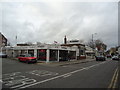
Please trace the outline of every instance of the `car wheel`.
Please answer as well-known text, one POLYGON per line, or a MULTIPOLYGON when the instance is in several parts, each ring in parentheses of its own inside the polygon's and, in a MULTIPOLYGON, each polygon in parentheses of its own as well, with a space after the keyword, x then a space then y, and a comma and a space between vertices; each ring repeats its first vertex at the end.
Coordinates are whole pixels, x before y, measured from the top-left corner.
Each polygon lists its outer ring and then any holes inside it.
POLYGON ((20 62, 21 62, 20 58, 19 61, 20 62))
POLYGON ((37 61, 34 62, 37 63, 37 61))
POLYGON ((29 62, 30 61, 26 60, 26 63, 29 64, 29 62))

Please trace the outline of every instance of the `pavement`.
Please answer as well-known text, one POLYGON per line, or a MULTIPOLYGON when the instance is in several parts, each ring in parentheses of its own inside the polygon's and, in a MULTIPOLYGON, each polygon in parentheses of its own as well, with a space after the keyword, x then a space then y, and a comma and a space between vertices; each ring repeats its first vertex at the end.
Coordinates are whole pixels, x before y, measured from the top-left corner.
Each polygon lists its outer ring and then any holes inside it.
MULTIPOLYGON (((75 60, 77 59, 68 61, 63 61, 57 62, 59 61, 54 62, 56 61, 51 61, 46 63, 45 61, 39 61, 35 64, 39 65, 43 65, 47 66, 45 65, 50 66, 61 66, 75 64, 84 63, 88 62, 95 61, 95 59, 87 59, 75 60)), ((16 58, 10 58, 13 60, 19 60, 16 58)))
MULTIPOLYGON (((61 66, 74 64, 84 63, 92 61, 95 61, 95 59, 82 59, 80 60, 73 60, 67 61, 55 62, 43 63, 50 66, 61 66)), ((42 64, 38 62, 37 64, 42 64)))

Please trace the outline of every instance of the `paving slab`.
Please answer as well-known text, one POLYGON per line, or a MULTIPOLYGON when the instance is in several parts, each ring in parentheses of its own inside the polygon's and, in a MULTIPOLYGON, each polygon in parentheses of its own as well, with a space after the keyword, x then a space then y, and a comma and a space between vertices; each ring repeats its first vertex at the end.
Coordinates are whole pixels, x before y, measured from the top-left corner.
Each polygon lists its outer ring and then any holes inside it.
MULTIPOLYGON (((61 66, 73 64, 86 63, 86 62, 95 61, 95 59, 83 59, 79 60, 73 60, 67 61, 63 61, 57 62, 59 61, 54 62, 56 61, 51 61, 47 63, 44 61, 39 61, 35 64, 39 65, 43 65, 47 66, 45 65, 50 66, 61 66)), ((19 60, 16 58, 9 58, 12 60, 19 60)))
POLYGON ((86 63, 86 62, 95 61, 95 59, 83 59, 81 60, 76 60, 66 61, 54 62, 47 62, 49 63, 43 62, 37 62, 36 64, 42 65, 53 66, 61 66, 73 64, 86 63))

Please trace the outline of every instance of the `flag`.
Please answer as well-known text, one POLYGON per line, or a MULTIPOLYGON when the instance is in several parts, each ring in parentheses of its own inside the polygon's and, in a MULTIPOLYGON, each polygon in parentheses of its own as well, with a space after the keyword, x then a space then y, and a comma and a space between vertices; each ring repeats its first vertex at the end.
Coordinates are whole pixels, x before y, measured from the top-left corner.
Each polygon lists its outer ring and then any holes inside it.
POLYGON ((16 38, 16 47, 17 45, 17 34, 15 38, 16 38))
POLYGON ((16 34, 16 38, 17 40, 17 36, 16 34))
POLYGON ((54 41, 54 43, 57 43, 57 41, 54 41))

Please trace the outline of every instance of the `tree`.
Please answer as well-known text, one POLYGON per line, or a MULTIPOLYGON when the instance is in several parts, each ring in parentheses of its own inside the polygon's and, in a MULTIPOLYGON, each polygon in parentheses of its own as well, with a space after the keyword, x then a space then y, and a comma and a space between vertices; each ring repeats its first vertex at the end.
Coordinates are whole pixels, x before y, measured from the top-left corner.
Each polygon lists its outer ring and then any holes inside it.
POLYGON ((94 48, 95 45, 93 41, 90 39, 87 43, 88 46, 92 48, 94 48))
POLYGON ((89 40, 87 44, 88 46, 94 49, 97 48, 99 52, 101 50, 106 50, 107 46, 108 45, 104 44, 102 40, 98 39, 94 41, 90 40, 89 40))
POLYGON ((34 43, 30 42, 25 42, 25 44, 32 45, 34 43))
POLYGON ((99 39, 97 39, 96 41, 95 39, 95 44, 96 48, 100 51, 101 50, 106 50, 107 49, 107 45, 103 43, 103 41, 99 39))

